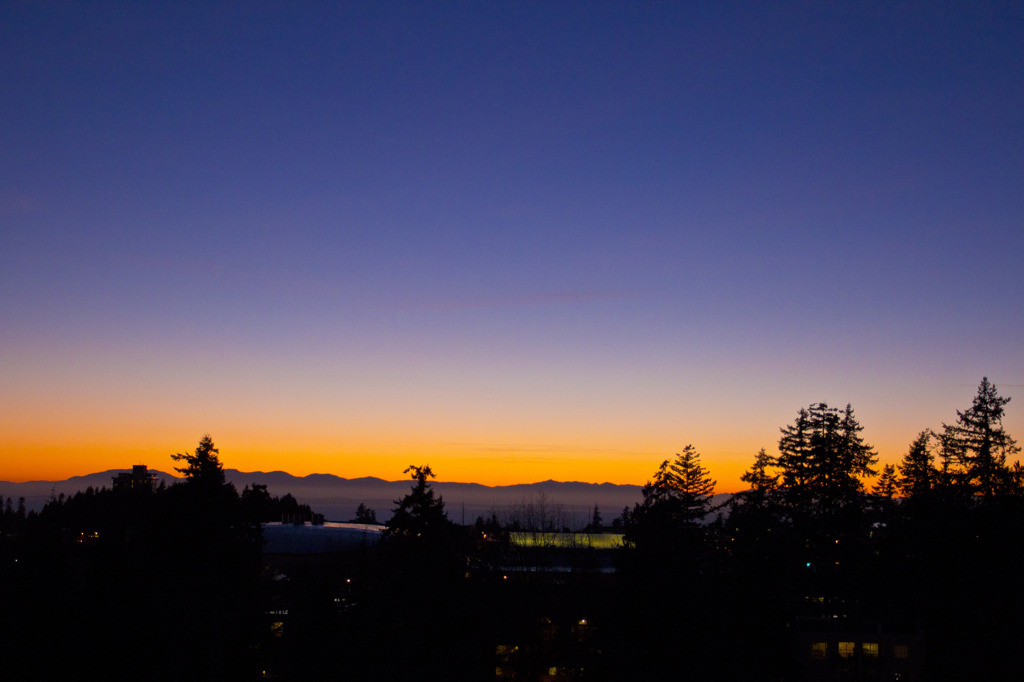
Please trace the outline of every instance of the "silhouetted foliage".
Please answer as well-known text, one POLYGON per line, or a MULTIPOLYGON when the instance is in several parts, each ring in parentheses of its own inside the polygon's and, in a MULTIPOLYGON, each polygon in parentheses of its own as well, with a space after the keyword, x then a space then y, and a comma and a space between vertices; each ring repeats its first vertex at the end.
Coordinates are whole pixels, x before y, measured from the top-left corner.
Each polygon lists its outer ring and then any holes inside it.
POLYGON ((909 447, 907 454, 903 457, 898 467, 899 475, 897 479, 897 487, 900 495, 906 498, 921 498, 931 493, 937 484, 939 473, 934 464, 934 456, 930 448, 930 442, 933 436, 930 430, 921 431, 909 447))
POLYGON ((877 496, 886 498, 890 500, 895 496, 897 489, 897 479, 896 466, 892 464, 885 464, 881 471, 879 477, 872 490, 872 493, 877 496))
POLYGON ((23 531, 29 516, 26 512, 25 497, 20 497, 18 501, 17 508, 14 507, 13 498, 9 498, 5 501, 0 495, 0 531, 19 533, 23 531))
POLYGON ((281 521, 280 517, 273 508, 274 502, 269 493, 267 486, 253 483, 251 487, 245 486, 241 494, 240 503, 245 516, 259 523, 281 521))
POLYGON ((357 508, 353 522, 372 525, 375 525, 379 523, 377 519, 375 510, 366 506, 364 503, 360 503, 357 508))
POLYGON ((651 480, 642 489, 643 501, 637 505, 632 514, 633 526, 641 524, 655 517, 677 524, 691 524, 705 517, 711 510, 711 498, 714 493, 715 482, 707 471, 700 463, 700 455, 692 445, 688 445, 671 460, 664 460, 651 480))
POLYGON ((175 471, 184 474, 187 480, 196 484, 213 486, 224 484, 225 480, 222 465, 218 457, 219 451, 214 445, 210 436, 207 434, 202 437, 198 446, 192 454, 184 453, 179 453, 172 455, 172 459, 177 462, 185 461, 185 467, 175 467, 175 471))
POLYGON ((814 513, 829 513, 850 504, 858 502, 863 491, 862 477, 874 475, 873 465, 877 459, 876 453, 859 437, 863 428, 856 419, 849 404, 842 412, 823 403, 816 403, 805 409, 801 408, 794 423, 782 429, 777 461, 788 500, 799 511, 814 513))
POLYGON ((387 523, 371 581, 375 603, 374 624, 371 628, 389 631, 389 648, 377 652, 375 676, 385 679, 411 679, 424 674, 442 677, 470 679, 472 675, 460 671, 475 664, 476 659, 466 655, 465 643, 470 636, 466 619, 468 609, 465 576, 469 563, 465 552, 470 531, 457 526, 449 520, 441 497, 436 495, 429 480, 435 476, 430 467, 412 465, 404 471, 411 476, 413 483, 409 493, 395 502, 397 506, 387 523), (403 653, 396 657, 390 647, 403 653))
POLYGON ((711 500, 715 484, 708 471, 701 464, 699 454, 692 445, 688 445, 671 460, 665 460, 642 490, 643 500, 633 508, 624 537, 625 542, 632 551, 629 561, 639 570, 672 572, 680 571, 697 571, 703 558, 706 534, 700 522, 712 511, 711 500))
POLYGON ((767 502, 770 496, 774 494, 778 488, 779 474, 770 474, 768 469, 776 465, 776 460, 766 452, 765 448, 761 448, 757 454, 751 468, 741 475, 741 481, 749 484, 750 488, 743 496, 747 503, 756 507, 763 507, 767 502))
POLYGON ((254 484, 243 488, 240 500, 241 507, 244 517, 252 522, 259 523, 289 522, 294 523, 302 523, 312 521, 319 516, 314 513, 309 505, 299 503, 289 492, 282 497, 271 497, 266 485, 254 484))
POLYGON ((780 540, 779 533, 783 514, 780 502, 779 475, 771 473, 770 469, 776 466, 776 460, 762 447, 756 454, 751 467, 741 476, 741 480, 750 485, 749 489, 734 496, 730 503, 729 523, 733 533, 741 538, 740 548, 744 551, 756 551, 761 561, 768 540, 780 540), (774 530, 775 538, 767 537, 774 530))
MULTIPOLYGON (((234 487, 213 481, 203 485, 191 480, 168 487, 139 486, 97 490, 91 487, 70 497, 52 497, 34 520, 18 563, 26 570, 17 582, 19 596, 14 609, 30 604, 16 657, 5 657, 5 668, 18 671, 12 679, 79 679, 84 671, 101 671, 109 679, 253 679, 255 672, 250 656, 259 626, 259 605, 256 592, 261 542, 259 527, 244 517, 234 487)), ((207 437, 200 452, 217 455, 207 437)))
POLYGON ((1008 457, 1019 453, 1020 449, 1002 426, 1004 407, 1011 399, 999 396, 996 387, 985 377, 980 384, 972 405, 969 409, 957 412, 956 424, 943 424, 943 431, 939 436, 944 458, 958 467, 955 478, 971 492, 990 499, 1009 484, 1008 457))
POLYGON ((509 506, 504 515, 504 524, 510 531, 527 532, 536 535, 546 533, 556 533, 568 530, 568 525, 572 522, 563 504, 552 502, 543 491, 528 498, 524 497, 516 503, 509 506))
POLYGON ((396 536, 408 538, 429 538, 433 536, 447 534, 453 523, 448 519, 442 498, 436 495, 429 483, 428 479, 435 476, 428 464, 422 467, 410 465, 403 473, 411 473, 414 484, 409 494, 395 502, 398 506, 393 512, 393 516, 386 524, 386 534, 392 537, 396 536))
MULTIPOLYGON (((53 496, 39 514, 20 513, 15 499, 0 501, 0 601, 17 627, 5 632, 4 669, 11 679, 79 679, 84 671, 102 670, 107 678, 146 679, 471 679, 815 679, 808 662, 829 679, 892 679, 893 670, 912 670, 911 680, 1017 679, 1022 668, 1016 648, 1024 620, 1024 594, 1016 583, 1024 555, 1024 469, 1011 458, 1020 451, 1000 423, 1006 400, 984 379, 974 406, 940 436, 945 468, 936 468, 931 432, 920 432, 899 464, 883 466, 869 496, 863 490, 875 457, 849 407, 844 411, 813 404, 783 429, 778 460, 762 448, 742 479, 750 488, 732 499, 729 516, 712 518, 714 482, 692 445, 660 465, 643 491, 643 501, 613 521, 629 533, 614 576, 594 570, 592 550, 542 547, 524 551, 494 513, 465 529, 452 523, 430 485, 431 467, 409 467, 412 489, 398 501, 382 542, 315 556, 260 555, 258 522, 287 509, 307 510, 290 495, 272 499, 265 486, 254 484, 239 495, 215 473, 165 488, 89 489, 68 497, 53 496), (828 626, 829 658, 814 662, 800 637, 801 625, 812 618, 828 626), (832 645, 836 638, 882 642, 882 654, 839 656, 832 645), (914 667, 902 669, 892 654, 890 632, 908 635, 914 667)), ((525 535, 565 529, 564 510, 542 497, 523 501, 509 517, 525 535)), ((193 456, 215 460, 218 453, 206 436, 193 456)), ((600 527, 600 511, 595 506, 589 529, 600 527)), ((357 521, 376 517, 360 504, 357 521)))

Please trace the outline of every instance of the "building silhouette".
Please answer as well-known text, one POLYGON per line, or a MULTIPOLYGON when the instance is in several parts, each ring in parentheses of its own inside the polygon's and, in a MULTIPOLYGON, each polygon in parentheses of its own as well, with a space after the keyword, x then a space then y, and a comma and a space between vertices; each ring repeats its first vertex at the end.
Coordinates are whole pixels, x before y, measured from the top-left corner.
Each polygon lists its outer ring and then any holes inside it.
POLYGON ((134 465, 131 472, 122 472, 113 477, 113 490, 145 490, 152 491, 155 487, 156 473, 149 473, 146 465, 134 465))

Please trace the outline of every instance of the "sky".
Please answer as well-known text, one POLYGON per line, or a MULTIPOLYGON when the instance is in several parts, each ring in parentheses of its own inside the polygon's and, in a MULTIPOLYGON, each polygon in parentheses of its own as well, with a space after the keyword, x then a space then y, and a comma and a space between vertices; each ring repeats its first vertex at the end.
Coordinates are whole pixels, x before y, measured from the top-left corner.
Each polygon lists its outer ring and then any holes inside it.
POLYGON ((955 422, 985 375, 1011 400, 1004 425, 1024 440, 1024 5, 1019 3, 307 2, 34 2, 0 6, 0 469, 0 480, 57 479, 140 463, 169 472, 172 453, 190 451, 209 432, 228 468, 400 479, 407 465, 429 463, 440 479, 500 485, 549 479, 643 484, 663 461, 693 443, 723 493, 736 491, 758 448, 776 449, 781 428, 812 402, 852 407, 882 463, 897 462, 919 431, 955 422))

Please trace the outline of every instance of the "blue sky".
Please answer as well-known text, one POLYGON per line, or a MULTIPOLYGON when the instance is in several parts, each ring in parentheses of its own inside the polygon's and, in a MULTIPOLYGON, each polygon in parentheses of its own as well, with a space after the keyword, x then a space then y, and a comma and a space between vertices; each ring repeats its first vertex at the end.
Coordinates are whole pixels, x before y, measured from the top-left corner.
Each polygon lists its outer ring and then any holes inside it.
MULTIPOLYGON (((727 488, 796 413, 811 402, 852 403, 884 462, 897 460, 918 431, 953 421, 985 374, 1008 396, 1020 393, 1024 235, 1024 11, 1016 3, 97 3, 8 4, 0 13, 0 312, 1 478, 83 473, 145 460, 154 468, 210 431, 231 467, 398 477, 408 459, 428 458, 442 479, 508 483, 549 478, 642 483, 662 460, 692 441, 727 488)), ((1009 405, 1010 433, 1022 432, 1016 401, 1009 405)))

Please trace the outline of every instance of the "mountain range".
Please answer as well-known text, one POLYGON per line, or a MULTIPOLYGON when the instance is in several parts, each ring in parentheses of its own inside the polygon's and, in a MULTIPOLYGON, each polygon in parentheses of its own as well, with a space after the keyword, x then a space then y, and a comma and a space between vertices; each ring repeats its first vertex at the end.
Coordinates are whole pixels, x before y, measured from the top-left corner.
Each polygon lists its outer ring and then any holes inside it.
MULTIPOLYGON (((599 508, 606 525, 619 515, 624 507, 631 507, 642 499, 641 486, 606 483, 561 482, 549 480, 535 483, 501 486, 439 481, 432 482, 433 489, 443 497, 450 519, 458 523, 471 523, 479 517, 489 518, 494 513, 504 523, 528 517, 545 519, 560 527, 577 529, 590 522, 595 506, 599 508)), ((272 496, 291 495, 331 521, 347 521, 354 517, 356 507, 361 503, 376 511, 377 518, 383 522, 390 517, 398 499, 409 493, 411 480, 389 481, 373 477, 349 479, 329 474, 313 474, 299 477, 282 471, 262 472, 245 472, 225 468, 226 479, 240 491, 247 485, 264 484, 272 496)), ((24 497, 29 510, 39 510, 51 496, 72 495, 91 486, 95 488, 111 487, 114 476, 127 470, 115 469, 58 481, 0 482, 0 495, 6 499, 24 497)), ((150 470, 158 479, 170 485, 182 479, 163 472, 150 470)))

